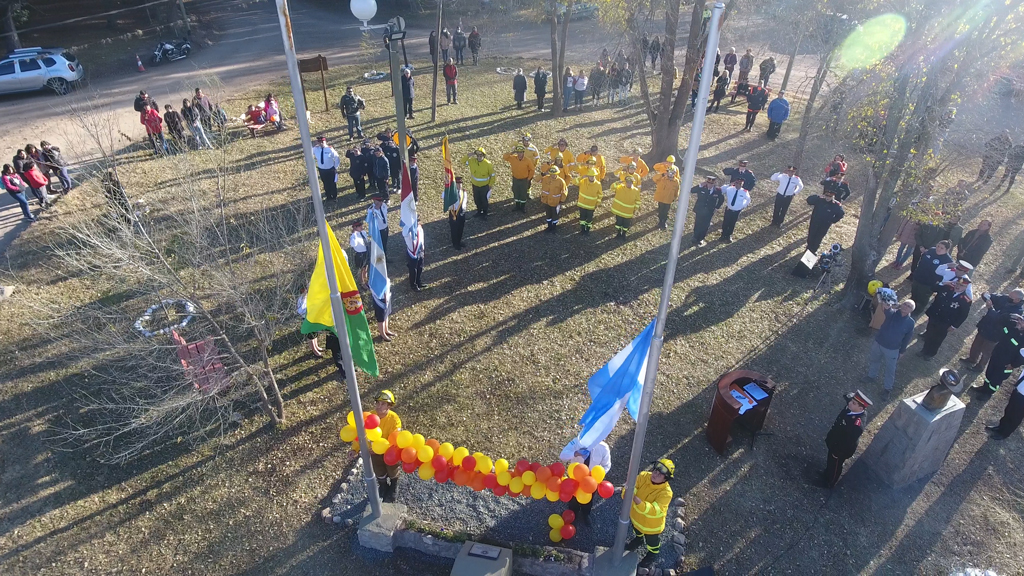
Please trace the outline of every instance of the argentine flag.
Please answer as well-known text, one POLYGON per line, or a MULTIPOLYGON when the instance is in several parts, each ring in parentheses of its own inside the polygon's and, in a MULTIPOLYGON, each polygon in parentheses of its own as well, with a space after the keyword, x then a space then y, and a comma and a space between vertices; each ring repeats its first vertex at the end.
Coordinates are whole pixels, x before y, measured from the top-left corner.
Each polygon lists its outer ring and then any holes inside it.
POLYGON ((385 253, 382 247, 381 235, 376 218, 368 218, 370 240, 368 282, 372 296, 376 304, 390 315, 391 307, 391 284, 388 277, 385 253))
POLYGON ((560 458, 564 460, 570 459, 574 452, 582 448, 589 448, 604 440, 614 427, 624 409, 628 409, 630 415, 635 421, 638 416, 639 406, 655 324, 654 320, 628 345, 614 356, 610 361, 588 380, 588 391, 593 401, 579 422, 583 429, 562 451, 560 458))

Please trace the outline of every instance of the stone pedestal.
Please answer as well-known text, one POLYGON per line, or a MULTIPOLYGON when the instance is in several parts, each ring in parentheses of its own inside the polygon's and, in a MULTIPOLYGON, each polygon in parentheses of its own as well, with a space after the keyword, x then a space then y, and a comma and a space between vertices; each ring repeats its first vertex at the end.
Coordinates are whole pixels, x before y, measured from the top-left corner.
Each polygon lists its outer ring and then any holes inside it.
POLYGON ((357 532, 360 545, 377 550, 387 552, 394 552, 393 537, 407 511, 407 507, 401 504, 387 503, 382 503, 382 514, 380 518, 372 519, 369 504, 359 525, 357 532))
POLYGON ((860 458, 869 467, 888 485, 895 488, 904 486, 933 473, 939 469, 956 439, 966 406, 955 396, 951 397, 945 407, 937 412, 933 412, 920 405, 927 392, 902 400, 876 435, 860 458))
MULTIPOLYGON (((598 546, 595 549, 591 575, 596 576, 636 576, 638 562, 639 562, 638 554, 634 551, 630 551, 624 552, 621 562, 617 567, 613 565, 613 556, 612 549, 598 546)), ((667 541, 664 545, 668 545, 667 541)))
POLYGON ((497 550, 499 554, 496 559, 485 557, 470 556, 470 552, 478 543, 466 541, 455 560, 450 576, 510 576, 512 572, 512 550, 493 546, 486 546, 486 548, 497 550))

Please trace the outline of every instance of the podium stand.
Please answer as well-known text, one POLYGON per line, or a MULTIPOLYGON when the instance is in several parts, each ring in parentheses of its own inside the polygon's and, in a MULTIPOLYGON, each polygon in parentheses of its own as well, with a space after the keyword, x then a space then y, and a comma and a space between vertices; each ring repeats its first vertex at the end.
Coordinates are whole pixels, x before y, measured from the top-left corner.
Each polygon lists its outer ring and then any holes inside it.
POLYGON ((723 375, 718 381, 706 430, 706 436, 710 444, 719 454, 723 454, 731 441, 732 426, 736 422, 756 435, 763 428, 776 386, 768 377, 756 372, 744 370, 736 370, 723 375), (754 382, 767 396, 760 400, 752 407, 740 415, 741 403, 731 393, 735 386, 740 389, 754 382))

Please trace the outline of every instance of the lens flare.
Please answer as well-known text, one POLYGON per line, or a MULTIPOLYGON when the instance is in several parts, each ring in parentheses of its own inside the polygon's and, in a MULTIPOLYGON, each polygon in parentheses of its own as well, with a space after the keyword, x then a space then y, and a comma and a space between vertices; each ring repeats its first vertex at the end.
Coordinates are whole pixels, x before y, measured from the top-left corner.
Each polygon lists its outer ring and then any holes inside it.
POLYGON ((879 61, 892 52, 902 40, 906 32, 907 24, 903 16, 891 13, 878 16, 868 20, 850 34, 844 41, 838 51, 838 67, 847 71, 869 66, 879 61))

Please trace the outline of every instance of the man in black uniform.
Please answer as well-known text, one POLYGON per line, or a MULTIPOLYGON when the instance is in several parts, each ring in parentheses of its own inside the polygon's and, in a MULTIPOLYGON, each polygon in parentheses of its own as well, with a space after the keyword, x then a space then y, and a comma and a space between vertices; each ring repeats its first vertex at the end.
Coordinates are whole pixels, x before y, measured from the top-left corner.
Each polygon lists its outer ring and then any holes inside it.
POLYGON ((705 238, 715 211, 723 205, 725 198, 720 188, 716 186, 716 177, 709 175, 703 183, 690 189, 690 193, 696 195, 694 202, 694 218, 693 243, 698 246, 706 245, 705 238))
POLYGON ((729 178, 729 182, 733 181, 738 177, 743 180, 743 188, 749 192, 752 192, 757 180, 755 176, 751 171, 747 169, 748 161, 744 160, 740 160, 737 167, 723 169, 723 174, 729 178))
POLYGON ((865 409, 874 404, 858 389, 856 392, 846 394, 847 405, 840 412, 826 437, 825 442, 828 449, 828 454, 826 468, 823 474, 825 486, 830 489, 835 486, 842 474, 845 461, 851 457, 856 451, 866 418, 865 409))
POLYGON ((397 187, 401 185, 401 175, 402 167, 401 154, 399 148, 390 137, 387 131, 386 131, 377 136, 381 143, 380 146, 384 156, 388 161, 391 181, 392 185, 397 187))
POLYGON ((365 170, 366 164, 361 156, 361 147, 355 146, 344 153, 350 162, 349 174, 353 181, 357 199, 364 199, 366 194, 366 174, 365 170))
POLYGON ((972 302, 966 293, 967 288, 971 283, 971 279, 966 275, 948 282, 944 282, 935 287, 937 295, 934 301, 928 309, 926 313, 929 319, 923 338, 924 346, 921 355, 927 359, 933 358, 947 335, 955 330, 968 318, 972 302))
POLYGON ((848 183, 844 182, 845 172, 840 172, 834 176, 823 179, 820 183, 825 191, 832 191, 837 201, 842 202, 846 200, 850 196, 851 192, 848 183))
POLYGON ((992 425, 988 425, 984 428, 990 432, 992 439, 1001 440, 1006 438, 1016 430, 1024 420, 1024 374, 1016 382, 1015 387, 1011 394, 1003 415, 998 424, 992 425))
POLYGON ((810 219, 807 246, 807 250, 816 253, 832 224, 836 223, 844 217, 845 213, 840 203, 836 201, 834 192, 825 189, 822 196, 812 195, 807 198, 807 203, 813 207, 810 219))
POLYGON ((1013 371, 1024 363, 1021 352, 1024 347, 1024 316, 1012 313, 1003 329, 1003 334, 993 351, 992 356, 986 369, 984 382, 971 387, 987 398, 997 391, 1004 380, 1008 378, 1013 371))

